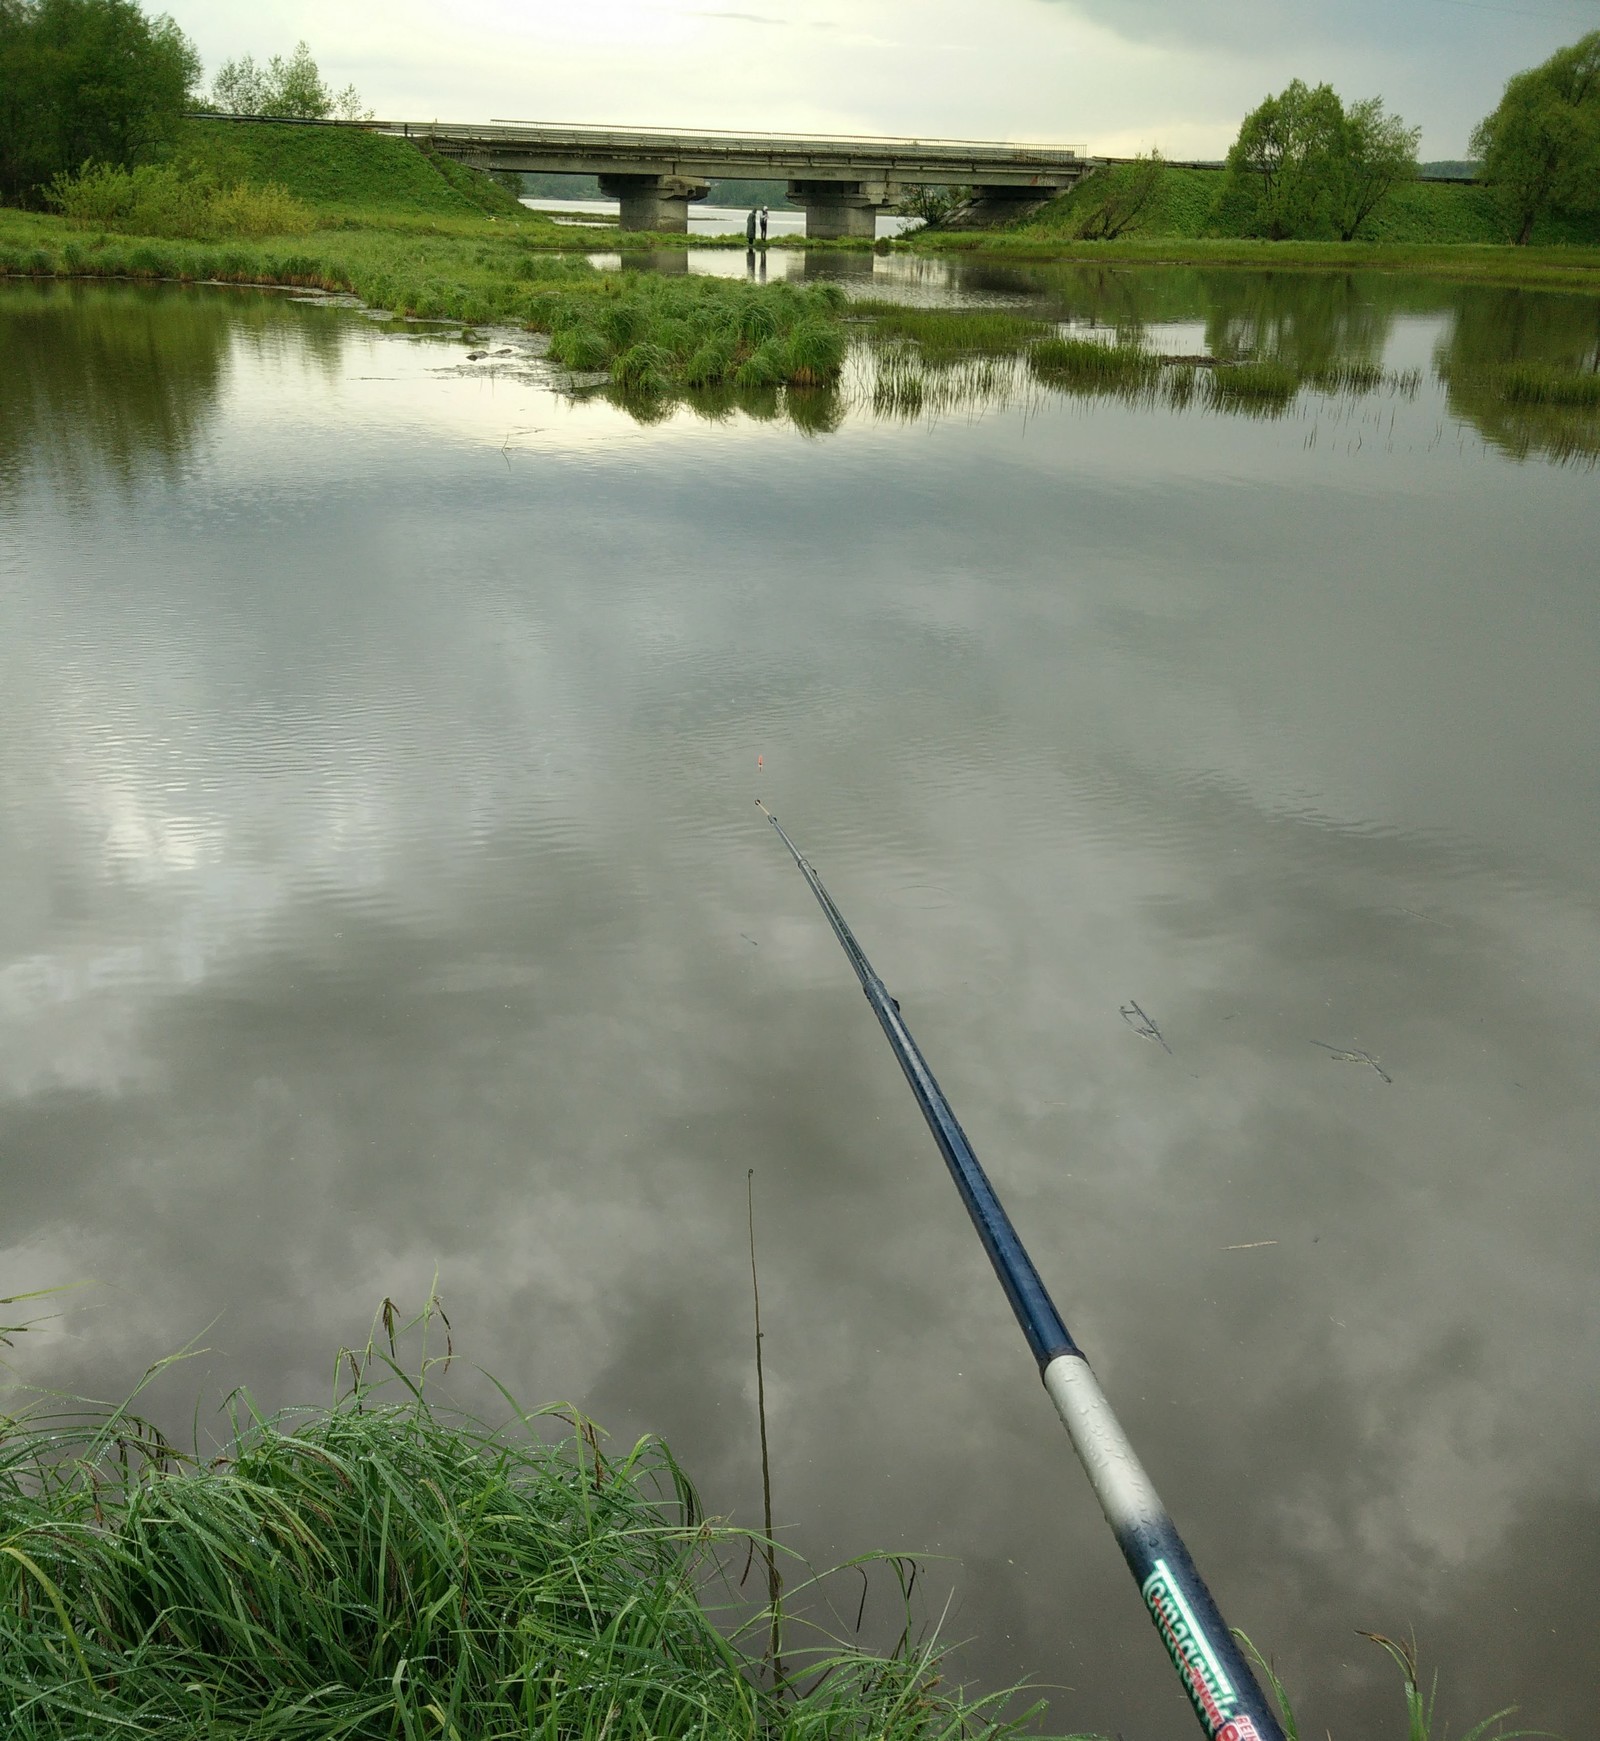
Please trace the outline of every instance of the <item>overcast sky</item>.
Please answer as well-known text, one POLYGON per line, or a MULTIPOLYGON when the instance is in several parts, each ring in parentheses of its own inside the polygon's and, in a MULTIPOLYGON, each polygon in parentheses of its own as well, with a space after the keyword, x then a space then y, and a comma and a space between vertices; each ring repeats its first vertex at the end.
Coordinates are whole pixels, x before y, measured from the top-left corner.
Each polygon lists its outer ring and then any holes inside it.
POLYGON ((1378 94, 1423 132, 1423 157, 1463 156, 1470 127, 1493 105, 1507 76, 1600 24, 1600 0, 855 0, 419 0, 346 0, 338 9, 304 0, 175 0, 174 15, 199 45, 209 73, 231 55, 285 52, 304 36, 333 84, 352 82, 382 117, 417 119, 516 119, 934 135, 1078 143, 1111 155, 1154 145, 1171 157, 1220 156, 1246 110, 1293 77, 1330 82, 1348 99, 1378 94))

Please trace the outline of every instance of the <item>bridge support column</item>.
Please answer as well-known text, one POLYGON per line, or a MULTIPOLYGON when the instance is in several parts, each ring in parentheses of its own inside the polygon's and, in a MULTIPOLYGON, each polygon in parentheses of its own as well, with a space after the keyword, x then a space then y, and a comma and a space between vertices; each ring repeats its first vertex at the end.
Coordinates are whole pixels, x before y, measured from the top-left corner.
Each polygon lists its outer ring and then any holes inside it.
POLYGON ((620 229, 664 234, 688 232, 688 204, 704 200, 710 184, 703 178, 664 175, 603 174, 599 178, 602 195, 620 201, 620 229))
POLYGON ((877 213, 898 200, 901 191, 896 184, 885 181, 798 181, 789 182, 788 195, 791 202, 804 206, 806 217, 807 238, 830 239, 850 237, 874 238, 877 213))

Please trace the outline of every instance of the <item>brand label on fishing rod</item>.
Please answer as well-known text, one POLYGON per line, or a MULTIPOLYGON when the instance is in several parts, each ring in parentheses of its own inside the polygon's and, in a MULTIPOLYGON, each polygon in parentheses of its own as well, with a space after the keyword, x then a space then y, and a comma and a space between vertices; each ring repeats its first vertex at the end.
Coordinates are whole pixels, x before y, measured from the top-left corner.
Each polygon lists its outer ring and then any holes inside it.
POLYGON ((1140 1590, 1195 1707, 1213 1741, 1264 1741, 1252 1718, 1238 1709, 1241 1702, 1166 1562, 1160 1559, 1140 1590))

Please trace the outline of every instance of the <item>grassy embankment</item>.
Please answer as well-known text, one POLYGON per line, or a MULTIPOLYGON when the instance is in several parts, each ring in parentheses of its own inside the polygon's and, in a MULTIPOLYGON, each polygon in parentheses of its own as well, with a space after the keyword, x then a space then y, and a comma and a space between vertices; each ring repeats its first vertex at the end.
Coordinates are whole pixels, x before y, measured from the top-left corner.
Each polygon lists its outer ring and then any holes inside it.
POLYGON ((643 400, 681 390, 813 388, 837 377, 846 347, 838 292, 697 278, 675 280, 599 273, 575 252, 573 233, 526 209, 489 178, 393 138, 351 130, 232 125, 190 122, 177 161, 218 185, 282 189, 306 216, 292 234, 258 235, 162 234, 160 216, 134 213, 111 227, 11 209, 0 213, 0 274, 273 284, 348 293, 397 315, 483 325, 503 323, 549 333, 554 359, 577 372, 610 372, 622 389, 643 400))
POLYGON ((904 244, 919 251, 1004 253, 1067 260, 1153 265, 1177 262, 1262 269, 1379 269, 1509 284, 1600 290, 1600 223, 1549 222, 1536 229, 1533 246, 1510 247, 1488 189, 1468 183, 1416 182, 1397 188, 1374 213, 1355 242, 1268 242, 1232 234, 1221 172, 1170 167, 1163 174, 1158 194, 1132 234, 1113 241, 1087 241, 1078 233, 1104 192, 1093 175, 1028 217, 1003 230, 978 232, 921 231, 904 244))

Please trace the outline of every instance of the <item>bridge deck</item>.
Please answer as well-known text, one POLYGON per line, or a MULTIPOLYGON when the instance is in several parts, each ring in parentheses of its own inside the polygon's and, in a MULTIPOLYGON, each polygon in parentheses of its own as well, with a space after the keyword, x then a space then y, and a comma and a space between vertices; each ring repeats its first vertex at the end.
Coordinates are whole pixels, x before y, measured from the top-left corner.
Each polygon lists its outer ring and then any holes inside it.
POLYGON ((1071 184, 1089 167, 1078 147, 950 140, 806 135, 769 135, 494 122, 483 124, 372 122, 367 127, 427 142, 435 149, 492 168, 551 172, 681 176, 734 175, 807 181, 879 181, 1051 187, 1071 184))

